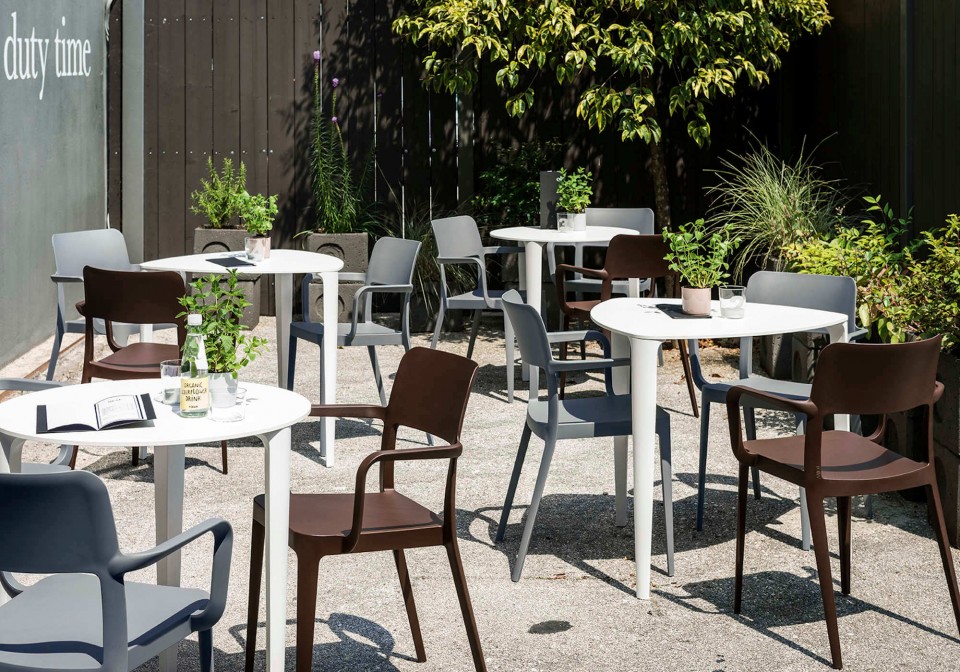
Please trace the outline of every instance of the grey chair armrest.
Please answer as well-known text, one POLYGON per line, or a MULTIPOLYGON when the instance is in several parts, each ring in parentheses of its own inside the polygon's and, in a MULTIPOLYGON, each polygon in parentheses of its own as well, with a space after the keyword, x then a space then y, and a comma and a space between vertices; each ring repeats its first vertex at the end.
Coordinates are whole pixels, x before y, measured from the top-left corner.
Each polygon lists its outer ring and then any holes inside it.
POLYGON ((525 249, 524 247, 514 246, 485 246, 483 250, 484 255, 491 254, 501 254, 524 253, 525 249))
POLYGON ((353 300, 353 309, 351 327, 348 337, 350 339, 355 338, 358 326, 361 304, 367 294, 387 293, 404 294, 410 294, 413 290, 413 284, 395 285, 384 284, 382 285, 366 285, 359 288, 355 294, 353 300))
POLYGON ((65 275, 51 274, 51 280, 55 283, 83 283, 83 276, 77 276, 65 275))
POLYGON ((486 275, 486 267, 482 258, 477 256, 470 256, 466 257, 438 257, 437 262, 441 267, 446 264, 468 264, 477 266, 478 279, 483 298, 487 308, 494 308, 493 303, 490 299, 487 288, 486 275))
POLYGON ((848 342, 854 342, 860 340, 868 335, 868 330, 863 328, 859 328, 848 334, 848 342))
POLYGON ((18 378, 0 378, 0 390, 5 391, 10 391, 33 392, 65 386, 65 383, 58 381, 39 380, 18 378))
POLYGON ((629 366, 630 362, 629 358, 611 359, 613 358, 602 358, 604 359, 586 360, 568 360, 554 361, 549 368, 549 373, 560 373, 607 369, 614 367, 629 366))
POLYGON ((609 357, 609 353, 610 343, 608 339, 602 332, 595 330, 574 330, 572 331, 547 332, 547 336, 548 342, 552 344, 557 343, 585 341, 594 341, 600 343, 603 348, 605 357, 609 357))
POLYGON ((14 598, 19 595, 28 587, 20 583, 15 579, 12 573, 8 572, 0 572, 0 586, 10 598, 14 598))
POLYGON ((338 275, 338 280, 346 282, 366 282, 367 273, 351 272, 339 272, 338 275))

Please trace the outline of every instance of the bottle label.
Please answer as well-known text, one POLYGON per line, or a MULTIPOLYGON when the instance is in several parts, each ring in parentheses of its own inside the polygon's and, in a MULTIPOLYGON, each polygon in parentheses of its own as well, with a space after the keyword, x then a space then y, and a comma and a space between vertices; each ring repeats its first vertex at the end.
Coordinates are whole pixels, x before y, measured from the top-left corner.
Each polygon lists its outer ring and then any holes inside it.
POLYGON ((209 403, 208 392, 209 388, 208 384, 209 380, 208 376, 194 377, 189 377, 181 376, 180 407, 181 413, 188 412, 206 411, 209 407, 209 403))

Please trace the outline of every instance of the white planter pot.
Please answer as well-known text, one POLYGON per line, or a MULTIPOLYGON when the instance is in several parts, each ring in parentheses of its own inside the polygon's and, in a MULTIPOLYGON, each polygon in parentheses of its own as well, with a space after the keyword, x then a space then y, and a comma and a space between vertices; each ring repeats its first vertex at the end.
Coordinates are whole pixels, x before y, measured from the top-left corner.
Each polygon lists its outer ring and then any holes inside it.
POLYGON ((586 231, 586 213, 564 213, 562 212, 557 214, 558 230, 564 232, 586 231))
POLYGON ((703 288, 681 287, 681 297, 682 301, 681 306, 684 313, 691 315, 709 315, 711 306, 711 288, 703 288))
POLYGON ((236 374, 232 373, 209 373, 209 391, 212 408, 232 408, 236 403, 236 396, 238 385, 238 378, 236 374))
POLYGON ((245 246, 245 250, 248 260, 253 261, 262 261, 270 257, 271 242, 271 238, 267 236, 248 236, 244 238, 245 246))

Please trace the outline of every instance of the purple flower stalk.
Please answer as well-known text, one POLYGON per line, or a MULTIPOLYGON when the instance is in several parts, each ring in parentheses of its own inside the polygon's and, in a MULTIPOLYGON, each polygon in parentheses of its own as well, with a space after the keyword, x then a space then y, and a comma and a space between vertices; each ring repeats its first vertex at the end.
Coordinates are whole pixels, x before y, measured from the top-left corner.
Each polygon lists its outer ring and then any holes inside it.
POLYGON ((319 62, 321 59, 321 51, 317 50, 313 52, 313 58, 315 62, 319 62))
POLYGON ((338 117, 334 116, 331 118, 331 122, 336 124, 337 122, 338 124, 338 117))
POLYGON ((333 88, 337 88, 340 82, 339 78, 333 78, 332 81, 332 86, 333 88))

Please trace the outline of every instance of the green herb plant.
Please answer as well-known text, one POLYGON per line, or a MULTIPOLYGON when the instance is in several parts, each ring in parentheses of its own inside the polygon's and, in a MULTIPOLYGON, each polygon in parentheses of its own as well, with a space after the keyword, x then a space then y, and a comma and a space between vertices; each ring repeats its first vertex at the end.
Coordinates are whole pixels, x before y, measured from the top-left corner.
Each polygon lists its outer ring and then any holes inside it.
POLYGON ((581 166, 575 172, 569 172, 565 169, 560 169, 557 181, 557 211, 571 213, 582 213, 590 204, 592 196, 592 186, 593 174, 581 166))
POLYGON ((218 229, 228 227, 234 219, 241 215, 246 197, 246 170, 243 162, 239 162, 239 168, 235 170, 231 158, 224 158, 221 171, 217 171, 212 157, 208 157, 207 166, 209 175, 208 179, 201 179, 201 187, 191 194, 191 212, 206 218, 209 228, 218 229))
POLYGON ((200 278, 189 284, 192 291, 179 300, 184 309, 179 318, 195 312, 202 316, 201 332, 203 336, 209 371, 213 373, 231 373, 235 378, 240 370, 256 359, 267 346, 266 339, 241 333, 240 318, 244 308, 252 305, 245 299, 242 289, 238 288, 238 276, 234 269, 226 276, 212 275, 200 278))
POLYGON ((695 221, 678 227, 675 231, 663 231, 663 236, 671 250, 665 257, 670 269, 678 272, 690 288, 711 288, 720 284, 729 274, 729 258, 740 242, 738 238, 733 238, 727 228, 711 229, 702 218, 695 221))
POLYGON ((277 195, 266 197, 260 194, 251 195, 244 192, 240 216, 248 233, 257 236, 265 236, 273 227, 273 223, 278 213, 277 195))

